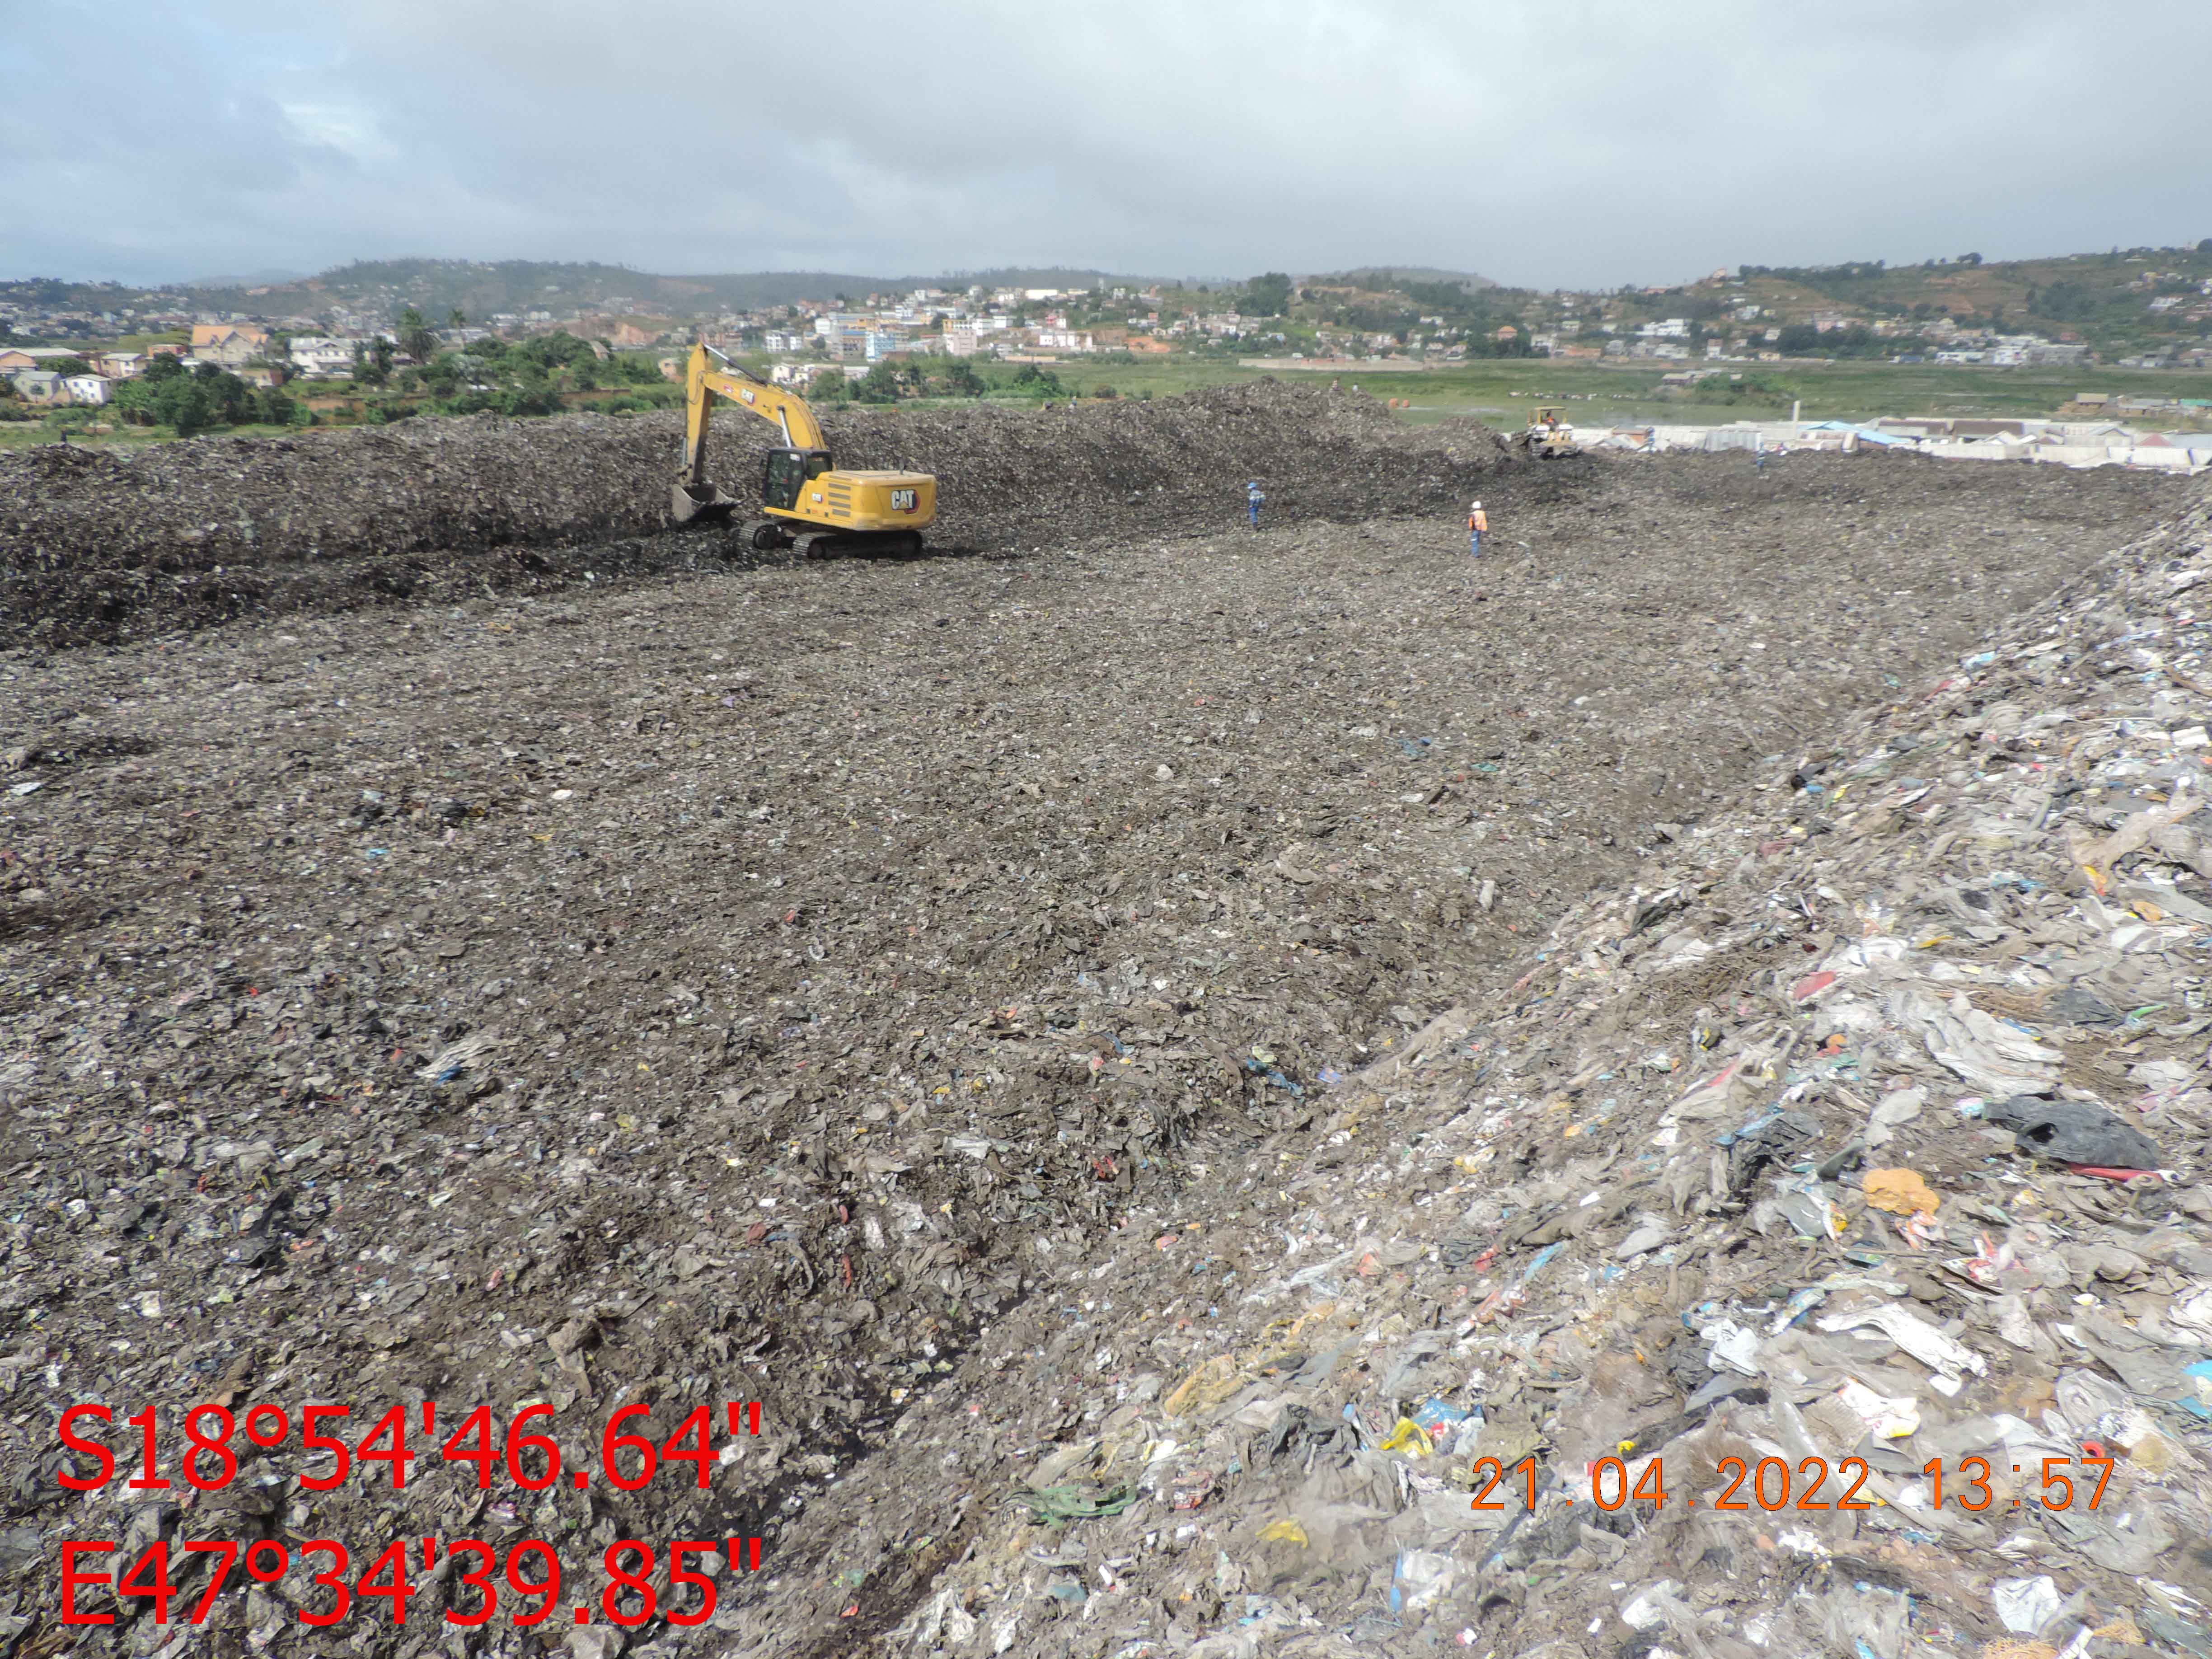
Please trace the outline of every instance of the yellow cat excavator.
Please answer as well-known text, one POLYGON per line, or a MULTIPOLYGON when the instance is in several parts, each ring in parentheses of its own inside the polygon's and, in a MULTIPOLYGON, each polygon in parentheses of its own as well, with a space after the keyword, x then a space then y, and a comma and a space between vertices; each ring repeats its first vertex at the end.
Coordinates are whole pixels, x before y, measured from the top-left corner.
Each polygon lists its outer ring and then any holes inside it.
POLYGON ((672 494, 671 522, 680 525, 697 520, 726 519, 744 503, 707 481, 708 418, 716 399, 727 400, 781 427, 784 445, 768 452, 760 505, 767 515, 747 532, 752 546, 764 551, 791 546, 806 558, 847 552, 914 553, 921 550, 923 531, 935 518, 936 478, 921 472, 836 470, 823 433, 810 405, 797 394, 764 380, 702 343, 692 349, 686 370, 686 425, 679 471, 672 494))

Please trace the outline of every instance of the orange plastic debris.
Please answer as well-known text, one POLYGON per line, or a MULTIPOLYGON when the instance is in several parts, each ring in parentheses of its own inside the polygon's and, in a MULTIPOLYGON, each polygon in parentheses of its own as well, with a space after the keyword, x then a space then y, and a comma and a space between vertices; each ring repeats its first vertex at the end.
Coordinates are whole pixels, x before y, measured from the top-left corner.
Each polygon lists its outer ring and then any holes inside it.
POLYGON ((1918 1173, 1907 1168, 1868 1170, 1863 1179, 1863 1189, 1869 1206, 1900 1215, 1917 1213, 1933 1214, 1940 1206, 1940 1197, 1918 1173))

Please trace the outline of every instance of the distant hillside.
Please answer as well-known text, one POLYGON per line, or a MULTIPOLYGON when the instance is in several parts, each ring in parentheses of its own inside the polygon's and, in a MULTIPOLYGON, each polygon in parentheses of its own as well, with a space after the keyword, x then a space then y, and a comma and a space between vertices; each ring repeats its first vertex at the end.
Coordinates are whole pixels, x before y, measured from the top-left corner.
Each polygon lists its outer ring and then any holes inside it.
POLYGON ((1680 292, 1742 295, 1784 316, 1824 309, 1858 320, 1907 323, 1947 315, 1960 323, 2079 338, 2106 350, 2144 346, 2165 340, 2212 337, 2212 237, 2191 247, 2141 248, 1991 263, 1976 255, 1894 266, 1876 259, 1811 267, 1741 266, 1729 282, 1689 284, 1680 292))
POLYGON ((864 294, 884 287, 884 278, 848 273, 797 272, 665 276, 598 262, 477 261, 404 258, 358 262, 294 283, 195 291, 202 304, 228 309, 313 314, 336 305, 350 309, 389 312, 410 304, 440 319, 457 308, 472 319, 539 310, 564 313, 581 308, 685 318, 755 306, 864 294))
POLYGON ((161 285, 65 282, 49 278, 0 278, 0 314, 19 307, 113 313, 125 307, 234 313, 272 318, 325 315, 335 309, 389 317, 410 305, 441 321, 456 309, 474 321, 502 313, 605 312, 684 320, 769 306, 906 293, 918 287, 1006 286, 1069 288, 1146 283, 1156 279, 1060 267, 1002 268, 927 276, 890 276, 808 270, 669 276, 599 263, 404 258, 360 262, 309 276, 278 272, 161 285))
POLYGON ((1498 287, 1494 281, 1478 274, 1420 266, 1386 265, 1364 267, 1338 273, 1312 275, 1301 280, 1310 283, 1344 285, 1374 291, 1398 291, 1408 282, 1427 284, 1451 284, 1470 290, 1498 287))
POLYGON ((193 290, 196 301, 210 308, 313 314, 336 304, 362 310, 393 310, 410 304, 437 318, 457 309, 473 319, 543 309, 558 313, 579 308, 683 319, 805 301, 859 300, 872 293, 897 294, 921 286, 1011 285, 1067 287, 1134 279, 1066 269, 1003 270, 922 276, 810 271, 663 275, 599 263, 492 262, 408 258, 358 262, 295 282, 193 290))
MULTIPOLYGON (((1479 274, 1428 266, 1375 264, 1297 278, 1286 314, 1304 324, 1408 341, 1439 328, 1485 350, 1525 351, 1534 337, 1556 329, 1586 349, 1604 332, 1635 331, 1644 322, 1683 319, 1690 338, 1806 351, 1780 336, 1815 330, 1820 349, 1863 356, 1917 354, 1962 331, 1980 329, 2085 344, 2106 361, 2174 361, 2212 343, 2212 237, 2191 247, 2142 247, 1998 263, 1972 254, 1898 266, 1875 260, 1798 267, 1746 265, 1680 284, 1582 293, 1507 289, 1479 274)), ((30 277, 0 280, 0 331, 12 326, 21 337, 74 338, 129 331, 138 319, 198 313, 388 321, 410 305, 441 324, 455 310, 474 321, 540 313, 554 322, 593 313, 664 319, 674 326, 776 305, 902 294, 915 288, 1143 288, 1159 282, 1171 304, 1202 310, 1218 307, 1217 293, 1251 299, 1273 287, 1254 279, 1197 283, 1060 267, 1001 268, 923 276, 801 271, 669 275, 599 263, 401 258, 355 263, 301 279, 146 287, 30 277)), ((1276 315, 1282 300, 1257 308, 1276 315)))
POLYGON ((210 274, 191 279, 176 286, 187 289, 207 290, 240 289, 259 285, 292 283, 306 280, 312 273, 286 267, 240 274, 210 274))

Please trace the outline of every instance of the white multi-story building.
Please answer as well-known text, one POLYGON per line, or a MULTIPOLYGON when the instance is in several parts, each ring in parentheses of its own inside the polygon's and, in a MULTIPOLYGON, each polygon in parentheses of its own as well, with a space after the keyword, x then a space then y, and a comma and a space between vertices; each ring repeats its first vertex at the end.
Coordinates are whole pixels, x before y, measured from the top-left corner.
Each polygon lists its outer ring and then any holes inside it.
POLYGON ((355 364, 356 349, 366 343, 350 336, 299 336, 292 338, 289 355, 295 368, 304 375, 334 376, 350 374, 355 364))

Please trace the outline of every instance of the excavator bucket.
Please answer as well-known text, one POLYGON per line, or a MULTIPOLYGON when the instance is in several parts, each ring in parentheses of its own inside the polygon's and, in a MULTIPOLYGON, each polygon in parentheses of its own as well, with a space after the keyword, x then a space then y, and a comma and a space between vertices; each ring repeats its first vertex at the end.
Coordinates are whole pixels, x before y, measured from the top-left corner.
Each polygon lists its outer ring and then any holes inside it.
POLYGON ((670 523, 679 526, 695 521, 714 522, 727 520, 741 502, 713 484, 693 486, 679 481, 672 488, 670 523))

